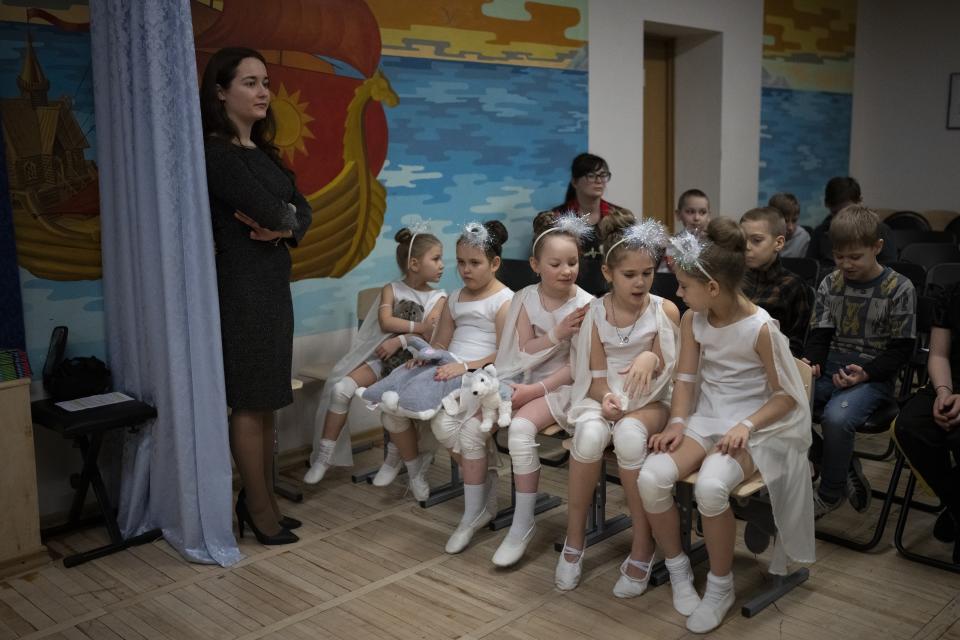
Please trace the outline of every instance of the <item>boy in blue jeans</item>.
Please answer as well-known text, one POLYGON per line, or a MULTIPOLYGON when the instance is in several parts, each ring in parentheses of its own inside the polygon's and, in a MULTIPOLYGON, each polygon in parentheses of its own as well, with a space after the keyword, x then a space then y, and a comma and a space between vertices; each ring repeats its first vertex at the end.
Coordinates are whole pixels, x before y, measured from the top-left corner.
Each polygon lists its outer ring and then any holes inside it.
POLYGON ((829 233, 836 270, 824 278, 817 291, 811 327, 805 350, 806 360, 812 365, 815 378, 814 413, 822 416, 820 423, 823 437, 820 486, 814 497, 816 519, 840 506, 845 496, 859 513, 868 509, 871 492, 858 460, 853 457, 855 431, 885 399, 892 397, 896 374, 909 359, 913 349, 916 332, 916 294, 910 279, 878 263, 877 257, 884 248, 876 213, 860 205, 851 205, 834 215, 829 233))

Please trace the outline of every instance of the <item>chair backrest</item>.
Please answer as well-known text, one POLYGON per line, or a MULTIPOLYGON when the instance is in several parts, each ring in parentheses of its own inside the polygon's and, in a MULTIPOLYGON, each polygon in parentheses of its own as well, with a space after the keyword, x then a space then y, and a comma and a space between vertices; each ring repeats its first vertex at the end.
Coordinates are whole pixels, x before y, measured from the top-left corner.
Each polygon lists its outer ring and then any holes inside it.
POLYGON ((780 262, 784 268, 800 277, 808 284, 816 288, 819 284, 820 279, 819 277, 820 265, 816 259, 803 257, 782 257, 780 262))
POLYGON ((928 270, 926 284, 926 295, 931 296, 939 295, 942 291, 954 284, 960 282, 960 263, 955 262, 938 264, 928 270))
POLYGON ((500 268, 497 273, 497 277, 502 283, 515 292, 519 291, 525 287, 538 282, 537 274, 532 271, 528 260, 524 259, 502 259, 500 268))
POLYGON ((947 233, 951 234, 955 241, 960 241, 960 216, 953 218, 950 222, 945 225, 944 230, 947 233))
POLYGON ((921 243, 953 243, 953 234, 946 231, 935 231, 915 229, 894 229, 890 232, 898 253, 902 253, 903 249, 912 244, 921 243))
POLYGON ((916 327, 917 335, 914 348, 904 374, 903 381, 897 401, 903 402, 912 394, 912 382, 916 381, 917 385, 924 385, 928 376, 926 370, 929 353, 930 334, 932 330, 936 311, 936 300, 932 297, 926 295, 917 297, 916 327))
POLYGON ((929 231, 931 228, 929 221, 920 214, 914 211, 898 211, 886 217, 883 221, 892 229, 913 229, 929 231))
POLYGON ((904 248, 900 256, 901 262, 911 262, 922 265, 928 269, 938 264, 952 262, 960 262, 960 249, 954 243, 931 243, 923 242, 912 244, 904 248))
POLYGON ((677 295, 678 285, 678 281, 675 274, 671 272, 656 272, 650 292, 656 295, 672 301, 677 305, 681 315, 688 309, 683 300, 677 295))
POLYGON ((587 260, 581 259, 577 283, 580 287, 595 297, 602 297, 608 290, 608 285, 602 273, 601 262, 597 260, 587 260))
POLYGON ((925 290, 927 278, 927 273, 925 268, 921 265, 908 262, 893 262, 886 265, 907 278, 912 282, 918 296, 925 290))
POLYGON ((930 222, 931 227, 936 230, 942 230, 946 228, 948 224, 960 218, 960 212, 952 210, 938 209, 923 210, 922 214, 927 221, 930 222))
POLYGON ((795 363, 801 378, 805 391, 807 392, 808 400, 812 406, 813 398, 813 382, 812 367, 801 359, 795 358, 795 363))
POLYGON ((359 328, 381 290, 381 287, 374 287, 360 290, 357 295, 357 309, 358 326, 359 328))

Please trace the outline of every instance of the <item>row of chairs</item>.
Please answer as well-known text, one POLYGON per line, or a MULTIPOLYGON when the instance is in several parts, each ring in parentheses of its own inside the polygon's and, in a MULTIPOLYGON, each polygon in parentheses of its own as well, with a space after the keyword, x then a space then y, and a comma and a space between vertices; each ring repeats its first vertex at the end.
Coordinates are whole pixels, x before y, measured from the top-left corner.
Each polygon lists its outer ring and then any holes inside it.
POLYGON ((960 213, 944 211, 929 211, 924 214, 915 211, 904 210, 900 211, 877 211, 881 218, 892 230, 918 230, 929 231, 933 229, 931 219, 938 218, 942 221, 949 217, 949 221, 943 226, 944 230, 953 235, 953 241, 960 240, 960 213))

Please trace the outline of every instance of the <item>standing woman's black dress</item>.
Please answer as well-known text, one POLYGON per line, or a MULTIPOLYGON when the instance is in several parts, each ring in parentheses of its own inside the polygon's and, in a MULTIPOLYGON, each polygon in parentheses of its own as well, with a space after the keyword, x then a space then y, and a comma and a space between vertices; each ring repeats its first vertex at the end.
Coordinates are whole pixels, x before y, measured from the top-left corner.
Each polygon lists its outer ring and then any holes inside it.
POLYGON ((292 176, 261 149, 238 146, 222 138, 211 136, 205 140, 206 167, 215 243, 227 404, 234 410, 274 410, 292 403, 291 379, 293 312, 289 284, 291 261, 288 245, 296 246, 311 225, 312 211, 306 200, 297 190, 292 176), (292 230, 293 238, 276 243, 250 239, 250 228, 233 216, 238 211, 254 219, 261 226, 271 230, 292 230))

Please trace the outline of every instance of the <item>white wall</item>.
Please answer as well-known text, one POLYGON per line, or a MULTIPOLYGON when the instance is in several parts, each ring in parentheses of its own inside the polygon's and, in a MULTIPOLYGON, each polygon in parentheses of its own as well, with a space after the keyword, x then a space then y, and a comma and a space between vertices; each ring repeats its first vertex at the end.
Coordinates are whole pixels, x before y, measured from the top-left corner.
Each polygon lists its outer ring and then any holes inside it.
POLYGON ((894 0, 872 0, 858 3, 850 171, 861 183, 865 201, 875 207, 919 210, 930 209, 960 210, 960 181, 956 178, 960 167, 960 130, 946 130, 948 75, 960 71, 960 4, 952 0, 928 0, 917 4, 894 0))
POLYGON ((606 158, 617 178, 610 184, 609 198, 636 211, 641 210, 643 158, 643 35, 645 31, 677 38, 675 74, 675 194, 692 187, 703 188, 711 197, 714 212, 735 216, 756 205, 758 187, 763 9, 763 0, 716 1, 710 0, 591 0, 589 7, 589 130, 590 150, 606 158))

